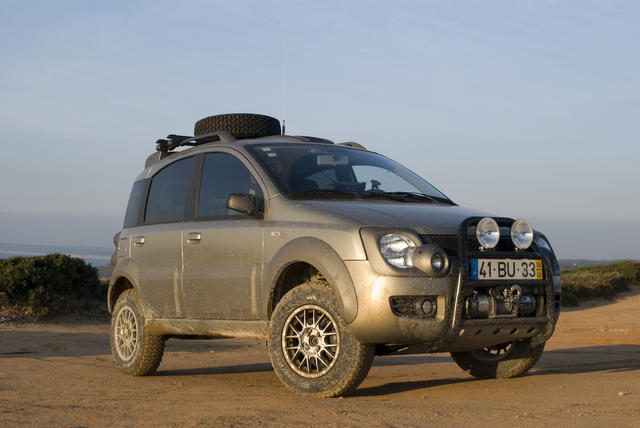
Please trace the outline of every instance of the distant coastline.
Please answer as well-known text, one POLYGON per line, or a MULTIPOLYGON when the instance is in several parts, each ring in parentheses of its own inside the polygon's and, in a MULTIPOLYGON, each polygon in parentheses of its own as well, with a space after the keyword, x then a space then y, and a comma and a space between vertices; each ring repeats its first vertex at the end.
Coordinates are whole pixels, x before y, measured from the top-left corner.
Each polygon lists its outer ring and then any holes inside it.
MULTIPOLYGON (((114 250, 113 247, 80 246, 58 245, 32 245, 0 242, 0 259, 18 256, 35 256, 53 253, 62 253, 74 257, 81 258, 95 267, 103 266, 110 264, 111 256, 114 250)), ((617 260, 600 260, 578 259, 560 259, 559 262, 561 270, 607 264, 617 260)))
POLYGON ((113 252, 113 248, 103 247, 76 246, 54 245, 32 245, 9 243, 0 243, 0 259, 21 256, 36 256, 54 253, 60 253, 79 258, 96 267, 110 263, 111 256, 113 252))

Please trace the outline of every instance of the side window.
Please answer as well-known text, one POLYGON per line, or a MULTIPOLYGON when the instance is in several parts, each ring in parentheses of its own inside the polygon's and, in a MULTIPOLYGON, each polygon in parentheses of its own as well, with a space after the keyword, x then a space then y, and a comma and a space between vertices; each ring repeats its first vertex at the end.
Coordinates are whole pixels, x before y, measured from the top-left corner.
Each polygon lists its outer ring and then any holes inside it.
POLYGON ((139 225, 141 221, 142 210, 144 205, 144 201, 148 180, 141 180, 134 183, 131 192, 126 211, 124 223, 124 228, 133 227, 139 225))
POLYGON ((193 157, 181 160, 167 166, 154 176, 151 182, 145 216, 145 223, 175 222, 183 220, 184 213, 185 201, 191 168, 193 163, 193 157))
POLYGON ((262 192, 256 180, 243 163, 234 156, 224 153, 214 153, 206 156, 202 173, 197 214, 198 218, 236 216, 243 214, 226 208, 226 203, 230 194, 245 193, 254 195, 260 209, 263 198, 262 192))

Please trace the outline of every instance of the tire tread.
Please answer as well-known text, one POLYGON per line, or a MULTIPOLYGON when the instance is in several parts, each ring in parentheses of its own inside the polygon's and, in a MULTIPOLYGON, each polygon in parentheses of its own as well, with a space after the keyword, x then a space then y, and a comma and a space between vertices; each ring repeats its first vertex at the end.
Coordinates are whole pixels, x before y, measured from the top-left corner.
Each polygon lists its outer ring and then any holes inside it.
POLYGON ((210 116, 197 121, 194 127, 194 135, 196 136, 218 131, 226 131, 230 133, 237 139, 248 139, 276 135, 280 135, 281 129, 279 121, 272 117, 264 115, 243 113, 235 113, 210 116))
POLYGON ((127 289, 119 296, 113 311, 114 317, 119 308, 129 299, 136 306, 135 309, 138 315, 142 317, 141 335, 138 336, 141 340, 140 346, 142 351, 136 362, 129 366, 121 364, 116 354, 113 336, 113 320, 112 322, 111 343, 113 356, 117 366, 124 373, 133 376, 147 376, 152 374, 156 371, 160 364, 164 353, 165 343, 165 338, 162 336, 155 336, 150 334, 145 330, 137 292, 133 289, 127 289))

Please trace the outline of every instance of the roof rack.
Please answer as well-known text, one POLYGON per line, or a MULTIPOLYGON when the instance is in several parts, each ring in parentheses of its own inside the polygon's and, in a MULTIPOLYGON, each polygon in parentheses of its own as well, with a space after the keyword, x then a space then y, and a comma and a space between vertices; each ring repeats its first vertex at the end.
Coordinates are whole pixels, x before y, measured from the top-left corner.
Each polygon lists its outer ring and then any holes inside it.
POLYGON ((224 131, 219 131, 215 132, 209 133, 193 137, 180 135, 171 134, 166 137, 166 139, 158 139, 156 142, 156 150, 160 152, 167 152, 182 146, 195 146, 208 143, 215 142, 230 143, 236 141, 236 140, 231 133, 224 131))
POLYGON ((334 142, 325 138, 306 136, 279 135, 274 136, 267 136, 263 137, 255 138, 255 140, 275 140, 284 141, 305 142, 326 144, 334 144, 334 142))
POLYGON ((354 142, 342 142, 338 144, 341 145, 355 148, 363 150, 367 150, 365 147, 358 143, 354 142))
POLYGON ((215 142, 231 143, 237 140, 227 131, 218 131, 201 135, 195 137, 172 134, 168 135, 165 139, 158 139, 156 142, 156 148, 157 152, 149 156, 145 162, 145 168, 149 167, 157 162, 174 153, 172 150, 182 146, 197 146, 203 144, 215 142))

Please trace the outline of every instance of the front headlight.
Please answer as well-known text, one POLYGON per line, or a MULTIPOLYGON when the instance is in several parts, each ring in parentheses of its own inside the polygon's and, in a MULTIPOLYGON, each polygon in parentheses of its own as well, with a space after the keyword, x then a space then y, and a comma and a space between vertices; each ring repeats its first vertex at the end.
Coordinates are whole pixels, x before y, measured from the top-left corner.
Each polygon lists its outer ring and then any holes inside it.
POLYGON ((523 250, 529 248, 533 241, 533 231, 531 227, 528 222, 523 219, 517 219, 512 225, 510 234, 513 243, 518 249, 523 250))
POLYGON ((497 223, 493 218, 486 217, 480 220, 476 228, 476 237, 482 248, 489 249, 496 247, 499 241, 500 237, 500 231, 499 227, 497 223))
POLYGON ((379 243, 380 252, 386 261, 391 265, 398 268, 409 268, 413 267, 412 257, 416 247, 416 243, 410 238, 404 235, 394 233, 392 234, 387 234, 381 237, 379 243))

